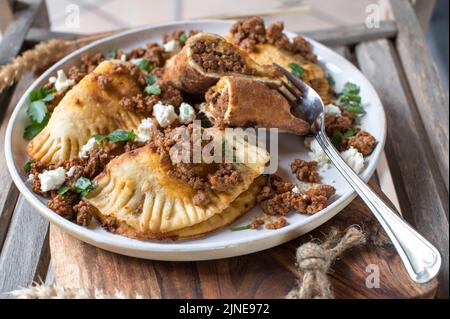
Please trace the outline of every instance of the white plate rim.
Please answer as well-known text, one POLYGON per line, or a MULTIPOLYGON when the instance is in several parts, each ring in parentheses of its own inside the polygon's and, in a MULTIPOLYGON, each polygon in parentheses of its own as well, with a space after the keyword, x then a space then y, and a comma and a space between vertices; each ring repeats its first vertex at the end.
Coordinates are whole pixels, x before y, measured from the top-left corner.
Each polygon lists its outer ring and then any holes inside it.
MULTIPOLYGON (((269 234, 263 233, 249 241, 243 235, 241 239, 230 242, 200 243, 193 245, 189 243, 177 243, 177 245, 169 245, 163 242, 144 241, 136 240, 125 242, 118 239, 119 235, 107 236, 71 222, 52 211, 37 198, 35 194, 30 191, 18 173, 13 159, 12 146, 12 135, 13 127, 20 110, 19 106, 25 104, 29 92, 35 88, 37 84, 57 70, 59 66, 87 50, 115 39, 151 29, 173 26, 187 26, 191 24, 204 24, 217 23, 232 24, 231 20, 187 20, 150 25, 129 30, 98 40, 73 52, 57 62, 32 83, 19 100, 9 120, 5 136, 5 155, 8 169, 16 186, 30 204, 42 215, 52 223, 79 239, 95 246, 126 255, 149 259, 166 260, 178 260, 182 261, 216 259, 242 255, 270 248, 296 237, 295 228, 303 227, 307 232, 326 222, 338 213, 356 197, 356 192, 349 193, 342 196, 325 209, 309 217, 303 225, 294 224, 288 225, 269 234), (215 253, 213 257, 208 257, 208 252, 241 246, 242 245, 249 247, 244 251, 215 253), (181 252, 192 252, 192 256, 179 257, 172 255, 181 252), (254 242, 261 242, 261 248, 254 248, 254 242), (263 245, 264 239, 272 243, 269 245, 263 245)), ((386 116, 382 106, 380 122, 382 135, 364 171, 360 176, 367 182, 375 170, 386 140, 386 116)), ((370 90, 372 95, 378 98, 378 104, 382 105, 377 93, 371 84, 356 66, 352 64, 329 48, 311 39, 306 38, 314 47, 333 55, 335 64, 345 64, 355 72, 360 75, 365 82, 364 86, 370 90)), ((296 33, 285 31, 290 36, 296 33)))

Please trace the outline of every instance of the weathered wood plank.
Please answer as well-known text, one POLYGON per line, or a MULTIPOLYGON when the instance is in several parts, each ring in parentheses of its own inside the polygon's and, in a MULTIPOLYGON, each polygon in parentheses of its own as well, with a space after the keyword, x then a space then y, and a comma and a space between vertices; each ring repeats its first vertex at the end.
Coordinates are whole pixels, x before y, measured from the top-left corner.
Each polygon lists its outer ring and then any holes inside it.
POLYGON ((410 3, 406 0, 391 0, 391 7, 396 20, 399 31, 395 43, 407 80, 409 84, 420 114, 423 120, 428 138, 431 145, 432 154, 434 155, 447 189, 449 191, 449 101, 448 90, 444 85, 442 81, 429 49, 425 41, 424 35, 413 9, 410 3))
POLYGON ((16 4, 16 12, 14 12, 13 21, 9 25, 5 32, 2 40, 0 43, 0 65, 6 64, 19 53, 26 35, 33 21, 43 2, 42 0, 25 0, 16 4))
POLYGON ((449 227, 447 218, 448 212, 448 194, 437 167, 431 155, 431 147, 424 138, 425 130, 413 100, 410 89, 404 85, 405 81, 398 64, 394 49, 388 40, 378 40, 371 42, 363 43, 356 46, 356 53, 359 64, 363 72, 372 83, 379 94, 386 111, 388 123, 388 135, 385 149, 397 189, 404 217, 411 223, 427 238, 436 245, 442 254, 443 262, 443 267, 440 277, 440 296, 448 295, 449 227))
POLYGON ((12 180, 6 165, 6 160, 4 154, 4 147, 6 127, 10 117, 19 99, 31 83, 33 79, 31 74, 26 74, 19 82, 16 86, 10 103, 4 104, 0 111, 0 149, 2 153, 0 157, 0 237, 0 251, 3 244, 9 225, 9 224, 19 193, 12 180))
MULTIPOLYGON (((384 192, 391 201, 399 213, 402 214, 397 194, 390 169, 386 158, 385 151, 383 151, 379 160, 376 173, 376 177, 378 178, 378 184, 380 185, 380 189, 384 192)), ((348 46, 339 46, 331 48, 339 54, 347 59, 355 65, 358 66, 358 62, 354 53, 348 46)))
POLYGON ((47 41, 50 39, 57 39, 72 40, 80 37, 80 35, 78 34, 62 32, 58 32, 47 29, 41 28, 31 27, 25 38, 25 42, 28 44, 35 44, 43 41, 47 41))
POLYGON ((43 1, 43 2, 38 11, 32 25, 34 27, 50 29, 51 25, 47 6, 46 1, 43 1))
POLYGON ((9 2, 5 1, 0 1, 0 33, 4 31, 7 27, 10 22, 11 22, 13 15, 11 7, 9 2))
POLYGON ((49 260, 48 239, 47 233, 48 229, 48 221, 39 214, 27 203, 25 199, 21 196, 18 201, 2 251, 0 257, 0 294, 11 291, 20 287, 28 287, 32 282, 40 279, 45 280, 45 276, 49 260))
MULTIPOLYGON (((249 255, 212 261, 190 262, 163 262, 137 259, 107 252, 79 241, 51 225, 50 242, 53 269, 56 283, 70 288, 100 288, 110 293, 119 289, 131 295, 139 294, 149 298, 282 298, 297 284, 297 269, 294 263, 295 250, 302 243, 311 239, 309 235, 274 248, 249 255)), ((333 266, 333 270, 330 274, 333 288, 337 298, 430 298, 434 296, 437 284, 436 279, 424 285, 415 284, 409 278, 398 256, 378 223, 361 200, 357 199, 329 222, 312 233, 314 237, 322 238, 323 234, 328 232, 330 226, 346 229, 349 225, 360 224, 368 235, 369 243, 343 255, 333 266), (366 278, 369 274, 365 268, 370 264, 380 270, 380 288, 366 288, 366 278)))
POLYGON ((380 28, 369 28, 364 24, 360 24, 338 27, 330 29, 306 32, 301 33, 326 45, 332 46, 347 45, 352 45, 363 41, 367 41, 382 38, 390 38, 395 37, 397 30, 396 22, 391 21, 380 21, 380 28))
POLYGON ((436 5, 436 0, 414 0, 413 2, 413 6, 418 20, 423 31, 424 32, 426 32, 428 28, 430 22, 436 5))

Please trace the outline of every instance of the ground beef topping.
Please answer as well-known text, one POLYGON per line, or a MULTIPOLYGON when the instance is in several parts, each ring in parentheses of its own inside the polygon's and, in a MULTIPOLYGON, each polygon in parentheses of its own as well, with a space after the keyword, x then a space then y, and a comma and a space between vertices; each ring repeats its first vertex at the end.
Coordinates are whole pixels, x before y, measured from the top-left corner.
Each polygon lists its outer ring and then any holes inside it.
POLYGON ((156 95, 146 95, 140 93, 135 96, 127 97, 122 98, 119 103, 121 106, 134 113, 141 114, 147 117, 151 116, 153 107, 159 100, 159 97, 156 95))
POLYGON ((203 68, 205 72, 223 73, 232 72, 242 74, 250 75, 254 74, 254 70, 247 66, 244 59, 237 51, 230 48, 225 48, 223 49, 219 48, 220 41, 212 41, 198 40, 191 47, 193 53, 192 57, 197 64, 198 64, 203 68))
POLYGON ((326 207, 329 199, 334 194, 335 190, 334 187, 327 185, 319 185, 302 193, 292 191, 293 185, 294 184, 285 182, 279 176, 272 175, 268 180, 267 184, 261 191, 257 197, 257 200, 264 212, 269 215, 285 216, 292 210, 294 210, 301 214, 313 214, 326 207))
POLYGON ((119 102, 121 106, 132 112, 136 113, 141 114, 148 117, 152 115, 153 106, 159 102, 168 105, 172 105, 178 108, 182 102, 183 102, 184 98, 180 90, 179 90, 169 81, 158 80, 157 83, 159 85, 161 92, 159 95, 149 95, 142 93, 129 97, 123 97, 119 102))
MULTIPOLYGON (((232 163, 195 163, 193 157, 193 152, 190 152, 190 158, 184 159, 189 161, 180 161, 172 151, 172 147, 176 144, 181 147, 189 147, 190 150, 194 144, 199 142, 203 146, 211 141, 203 138, 199 141, 194 141, 193 127, 191 123, 190 125, 171 129, 166 129, 162 132, 156 133, 147 143, 152 150, 160 155, 160 162, 167 170, 168 175, 192 187, 195 192, 194 199, 194 204, 201 206, 205 206, 210 203, 210 191, 225 192, 232 187, 242 182, 242 178, 236 165, 232 163), (183 134, 189 134, 189 139, 185 140, 183 134)), ((199 137, 205 137, 203 129, 199 137)))
POLYGON ((285 218, 281 217, 274 221, 267 224, 266 223, 266 228, 269 229, 278 229, 286 226, 287 224, 287 222, 285 218))
POLYGON ((110 89, 112 84, 112 79, 106 76, 100 74, 96 74, 98 75, 95 75, 97 82, 97 83, 100 88, 100 89, 105 90, 105 91, 110 89))
MULTIPOLYGON (((50 101, 45 103, 46 107, 49 112, 53 112, 55 108, 59 103, 65 95, 68 90, 64 90, 66 91, 63 91, 52 93, 53 97, 54 98, 50 101)), ((47 83, 47 84, 43 86, 47 89, 50 89, 54 87, 54 83, 47 83)), ((71 88, 70 86, 69 90, 71 88)))
POLYGON ((186 41, 182 41, 184 36, 186 36, 186 40, 196 34, 200 32, 201 31, 195 30, 191 30, 188 32, 186 32, 182 30, 177 30, 163 36, 163 43, 166 43, 172 41, 172 40, 179 41, 182 43, 186 41))
POLYGON ((353 127, 355 120, 355 114, 350 112, 343 108, 341 108, 341 116, 329 115, 326 116, 325 121, 325 125, 326 131, 328 136, 332 136, 335 131, 340 131, 338 132, 344 133, 353 127))
POLYGON ((164 52, 164 48, 157 43, 150 43, 144 48, 133 48, 130 52, 126 54, 127 60, 131 60, 136 59, 143 58, 150 61, 152 67, 160 67, 164 66, 166 60, 170 56, 164 52))
POLYGON ((292 43, 290 42, 288 37, 283 33, 284 26, 284 22, 276 22, 272 24, 267 28, 266 37, 269 44, 272 44, 281 49, 283 49, 290 52, 294 51, 294 47, 292 43))
POLYGON ((242 182, 242 178, 240 174, 236 169, 234 165, 230 163, 226 163, 219 165, 219 168, 212 174, 208 176, 210 185, 211 183, 211 188, 220 192, 224 192, 231 187, 237 185, 242 182))
POLYGON ((143 88, 146 84, 146 75, 138 66, 133 63, 122 63, 118 64, 114 64, 110 70, 110 74, 126 74, 134 78, 143 88))
POLYGON ((290 165, 292 173, 294 173, 300 181, 308 182, 313 183, 319 183, 320 181, 320 177, 317 171, 318 163, 317 161, 310 161, 310 162, 299 159, 295 159, 290 165))
POLYGON ((238 21, 231 27, 230 32, 234 38, 235 44, 239 45, 242 49, 248 52, 254 51, 256 44, 266 42, 266 32, 264 22, 262 18, 258 17, 251 17, 251 18, 243 20, 238 21))
POLYGON ((307 60, 313 63, 317 63, 317 56, 313 53, 311 44, 305 39, 301 36, 299 35, 294 38, 293 41, 294 50, 301 55, 307 60))
POLYGON ((317 63, 317 58, 313 51, 310 43, 300 36, 295 37, 291 43, 290 39, 283 33, 284 29, 284 22, 276 22, 270 25, 266 29, 263 19, 259 17, 252 17, 247 19, 238 21, 231 27, 230 32, 233 36, 235 44, 239 46, 244 50, 248 52, 256 52, 256 45, 260 43, 268 43, 273 45, 280 49, 296 54, 299 54, 309 61, 317 63))
POLYGON ((32 188, 34 192, 43 196, 49 198, 47 206, 61 216, 69 220, 74 221, 81 225, 87 226, 89 223, 93 214, 93 207, 81 200, 81 196, 72 189, 63 194, 58 194, 58 190, 54 190, 45 192, 41 192, 41 185, 38 175, 45 170, 53 170, 59 167, 63 167, 67 172, 73 168, 73 176, 67 176, 64 184, 68 186, 73 185, 81 176, 92 180, 103 171, 107 164, 114 156, 102 149, 93 149, 88 152, 86 158, 78 158, 62 161, 56 164, 50 164, 46 166, 38 162, 32 164, 29 173, 33 175, 32 184, 32 188))
POLYGON ((363 156, 367 156, 371 154, 375 147, 377 143, 376 139, 369 133, 361 130, 354 136, 349 138, 347 142, 347 148, 353 147, 359 151, 363 156))
POLYGON ((253 229, 259 229, 259 227, 265 223, 264 219, 260 218, 257 218, 253 219, 250 225, 250 228, 253 229))
POLYGON ((77 216, 76 212, 73 207, 79 202, 79 195, 75 193, 70 192, 63 195, 55 195, 47 204, 48 207, 54 211, 59 215, 69 220, 74 221, 77 216))
POLYGON ((181 91, 175 87, 173 83, 169 81, 158 81, 161 91, 160 97, 163 104, 172 105, 176 107, 180 106, 184 99, 181 91))
POLYGON ((95 208, 83 200, 80 201, 80 202, 73 207, 73 209, 76 213, 76 221, 78 225, 87 226, 89 225, 94 215, 94 210, 95 208))

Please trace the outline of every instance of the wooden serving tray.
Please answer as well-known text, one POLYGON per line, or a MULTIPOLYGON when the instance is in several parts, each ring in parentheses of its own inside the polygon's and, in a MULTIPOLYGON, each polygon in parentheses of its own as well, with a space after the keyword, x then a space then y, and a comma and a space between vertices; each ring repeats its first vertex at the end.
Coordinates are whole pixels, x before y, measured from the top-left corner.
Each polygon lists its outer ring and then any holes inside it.
POLYGON ((298 246, 314 237, 321 238, 326 234, 331 226, 344 230, 351 225, 360 225, 367 235, 368 241, 366 245, 347 251, 333 266, 330 275, 333 288, 337 298, 434 298, 438 282, 434 280, 426 284, 416 284, 408 276, 397 253, 379 224, 361 200, 357 198, 346 208, 331 220, 310 234, 277 247, 249 255, 218 260, 194 262, 174 262, 152 261, 123 256, 108 252, 84 243, 63 232, 54 226, 50 226, 50 243, 52 267, 56 283, 71 288, 102 289, 112 294, 118 289, 134 297, 136 293, 148 298, 283 298, 297 283, 298 273, 295 263, 295 251, 298 246), (377 274, 379 270, 379 286, 377 287, 377 274))

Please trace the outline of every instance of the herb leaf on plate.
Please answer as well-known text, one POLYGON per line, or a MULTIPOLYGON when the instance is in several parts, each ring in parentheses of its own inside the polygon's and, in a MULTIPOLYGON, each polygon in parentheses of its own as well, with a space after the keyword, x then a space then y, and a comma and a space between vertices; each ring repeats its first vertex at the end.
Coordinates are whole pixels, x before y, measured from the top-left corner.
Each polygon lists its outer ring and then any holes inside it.
POLYGON ((75 191, 84 197, 88 195, 90 191, 94 189, 96 186, 92 181, 87 178, 83 177, 81 177, 77 179, 77 180, 74 184, 75 191))
POLYGON ((291 62, 289 65, 289 66, 291 69, 291 73, 300 78, 303 74, 305 71, 305 69, 298 64, 294 62, 291 62))
POLYGON ((361 103, 360 90, 359 86, 351 82, 347 82, 344 86, 342 92, 338 94, 339 98, 338 101, 344 108, 350 112, 357 114, 364 114, 365 111, 361 103))

